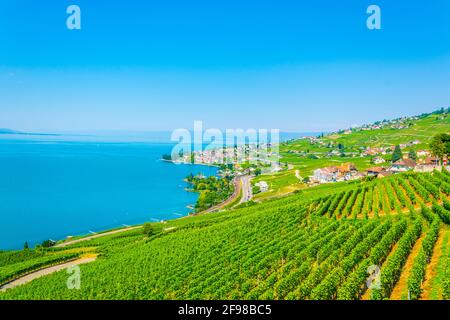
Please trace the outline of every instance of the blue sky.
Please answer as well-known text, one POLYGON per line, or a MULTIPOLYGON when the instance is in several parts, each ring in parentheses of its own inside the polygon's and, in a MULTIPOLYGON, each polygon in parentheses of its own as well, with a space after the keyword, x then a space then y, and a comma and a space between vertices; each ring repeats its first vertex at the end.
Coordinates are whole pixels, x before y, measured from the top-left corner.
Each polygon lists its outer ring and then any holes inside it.
POLYGON ((70 0, 48 1, 0 0, 0 127, 27 130, 61 131, 66 130, 170 130, 181 127, 191 128, 194 120, 203 120, 205 127, 232 128, 277 128, 288 131, 315 131, 330 130, 381 119, 427 112, 450 104, 450 1, 379 0, 227 1, 212 1, 70 0), (371 4, 379 5, 382 11, 382 29, 371 31, 366 28, 366 8, 371 4), (82 30, 66 29, 66 8, 71 4, 79 5, 82 13, 82 30))

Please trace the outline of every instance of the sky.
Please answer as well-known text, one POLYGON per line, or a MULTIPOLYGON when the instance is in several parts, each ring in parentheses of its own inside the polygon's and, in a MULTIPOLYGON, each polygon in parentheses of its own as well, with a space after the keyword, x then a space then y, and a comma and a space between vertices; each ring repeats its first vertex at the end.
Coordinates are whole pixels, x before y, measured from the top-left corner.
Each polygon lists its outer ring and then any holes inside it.
POLYGON ((52 1, 0 0, 0 128, 33 131, 74 131, 109 130, 153 131, 192 128, 194 120, 202 120, 205 128, 274 128, 286 131, 329 131, 383 119, 428 112, 450 105, 450 0, 421 1, 415 0, 297 0, 293 1, 181 0, 147 1, 64 0, 52 1), (366 8, 373 3, 381 8, 381 30, 368 30, 366 8), (81 30, 68 30, 66 7, 74 4, 81 8, 81 30))

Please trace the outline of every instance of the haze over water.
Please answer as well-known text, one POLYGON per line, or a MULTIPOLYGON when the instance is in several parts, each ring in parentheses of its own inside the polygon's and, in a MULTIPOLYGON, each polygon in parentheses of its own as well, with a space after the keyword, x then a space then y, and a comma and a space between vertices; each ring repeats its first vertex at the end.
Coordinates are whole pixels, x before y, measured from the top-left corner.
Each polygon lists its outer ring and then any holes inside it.
MULTIPOLYGON (((0 135, 0 250, 9 249, 20 249, 26 241, 32 246, 48 239, 59 240, 71 235, 80 235, 133 224, 179 218, 189 213, 187 206, 195 204, 198 194, 184 190, 187 186, 183 180, 188 175, 202 173, 206 175, 217 175, 217 168, 198 165, 178 165, 161 161, 161 155, 171 152, 173 146, 169 132, 137 133, 110 133, 102 135, 94 134, 29 135, 9 134, 0 135)), ((281 133, 280 140, 285 140, 315 133, 281 133)))
POLYGON ((0 139, 0 249, 20 249, 27 240, 32 246, 46 239, 62 239, 70 235, 77 235, 100 231, 110 228, 120 227, 124 224, 135 224, 151 221, 173 219, 187 214, 189 210, 186 206, 196 203, 197 194, 185 191, 186 183, 182 180, 190 173, 216 174, 217 168, 195 165, 177 165, 161 161, 161 154, 170 153, 172 145, 165 143, 133 143, 54 141, 0 139))

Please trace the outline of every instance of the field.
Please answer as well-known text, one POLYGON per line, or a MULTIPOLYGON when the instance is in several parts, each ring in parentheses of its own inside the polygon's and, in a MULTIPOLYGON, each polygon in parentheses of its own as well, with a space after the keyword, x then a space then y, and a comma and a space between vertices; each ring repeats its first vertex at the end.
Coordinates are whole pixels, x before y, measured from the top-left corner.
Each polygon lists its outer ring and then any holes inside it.
MULTIPOLYGON (((35 280, 28 284, 0 293, 0 299, 313 299, 448 299, 450 295, 450 261, 449 257, 450 221, 450 172, 436 172, 429 174, 408 173, 365 182, 342 183, 305 189, 290 196, 242 208, 155 224, 155 234, 146 238, 139 229, 66 247, 64 250, 94 251, 100 255, 95 262, 81 266, 81 290, 69 290, 66 285, 68 274, 63 271, 35 280), (366 280, 375 269, 374 280, 368 285, 366 280)), ((20 264, 22 252, 6 253, 10 256, 1 268, 20 264)))

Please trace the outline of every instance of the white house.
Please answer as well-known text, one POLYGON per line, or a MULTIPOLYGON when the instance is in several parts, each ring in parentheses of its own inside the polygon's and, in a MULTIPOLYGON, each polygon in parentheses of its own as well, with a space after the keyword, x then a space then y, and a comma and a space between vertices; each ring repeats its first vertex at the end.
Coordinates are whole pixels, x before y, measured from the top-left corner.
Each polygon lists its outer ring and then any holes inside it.
POLYGON ((268 182, 262 181, 255 183, 255 186, 259 187, 259 188, 261 192, 265 192, 269 190, 269 187, 267 183, 268 182))

